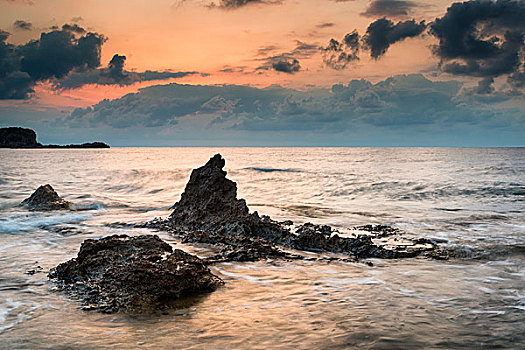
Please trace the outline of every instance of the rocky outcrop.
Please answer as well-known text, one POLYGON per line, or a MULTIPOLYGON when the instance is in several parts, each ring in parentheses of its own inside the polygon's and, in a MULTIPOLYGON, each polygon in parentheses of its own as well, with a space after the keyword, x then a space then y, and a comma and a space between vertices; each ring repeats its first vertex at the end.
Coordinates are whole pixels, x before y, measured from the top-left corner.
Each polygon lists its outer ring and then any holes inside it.
POLYGON ((210 231, 215 232, 224 229, 231 231, 241 229, 236 226, 250 216, 246 202, 242 199, 237 199, 237 187, 236 183, 226 178, 226 172, 222 169, 225 165, 225 161, 219 153, 213 157, 203 166, 192 171, 190 178, 183 193, 179 202, 174 205, 174 210, 170 217, 170 221, 177 227, 184 230, 193 230, 210 231))
POLYGON ((81 149, 102 148, 110 148, 110 146, 102 142, 91 142, 89 143, 76 144, 60 145, 43 145, 42 148, 66 148, 81 149))
POLYGON ((37 140, 35 131, 26 128, 14 127, 9 127, 7 128, 0 128, 0 148, 33 148, 42 146, 37 140))
POLYGON ((49 277, 55 281, 61 290, 65 291, 74 298, 82 300, 86 310, 96 310, 109 313, 119 311, 130 312, 144 312, 169 307, 172 302, 180 298, 213 291, 223 283, 220 278, 212 274, 202 260, 181 250, 173 248, 157 236, 147 235, 133 237, 120 235, 106 237, 99 240, 89 239, 83 242, 77 257, 59 265, 50 271, 49 277))
POLYGON ((143 226, 166 230, 181 237, 184 242, 208 243, 219 247, 223 260, 256 260, 271 257, 293 257, 293 255, 282 251, 283 248, 311 251, 341 253, 346 254, 355 259, 375 257, 380 258, 394 258, 413 257, 430 250, 434 249, 434 244, 428 241, 401 239, 402 231, 386 226, 363 226, 360 234, 346 238, 326 224, 322 226, 309 223, 296 227, 290 222, 277 222, 266 216, 260 217, 257 212, 250 213, 245 201, 237 198, 237 185, 226 177, 226 173, 223 169, 226 161, 217 153, 204 166, 193 170, 180 201, 174 205, 174 211, 167 220, 156 220, 143 226), (385 241, 381 244, 375 240, 385 237, 392 238, 389 242, 385 241), (391 244, 395 241, 402 241, 402 244, 391 244))
POLYGON ((38 142, 36 132, 28 128, 12 127, 7 128, 0 128, 0 148, 110 148, 110 146, 102 142, 94 142, 78 144, 60 145, 43 145, 38 142))
POLYGON ((52 187, 51 185, 47 184, 42 186, 41 186, 28 198, 22 201, 21 205, 25 207, 30 210, 38 210, 42 211, 53 210, 70 210, 71 203, 62 199, 52 187))

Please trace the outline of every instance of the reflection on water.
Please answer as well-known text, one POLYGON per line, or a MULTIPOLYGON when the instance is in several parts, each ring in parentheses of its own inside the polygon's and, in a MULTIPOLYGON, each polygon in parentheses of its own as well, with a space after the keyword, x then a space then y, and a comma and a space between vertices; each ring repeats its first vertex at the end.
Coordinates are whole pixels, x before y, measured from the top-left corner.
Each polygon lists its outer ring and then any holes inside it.
MULTIPOLYGON (((116 148, 107 150, 0 150, 0 333, 0 348, 193 348, 197 349, 260 348, 434 348, 525 347, 525 223, 523 219, 525 206, 525 149, 345 148, 116 148), (81 241, 116 233, 139 234, 151 231, 116 228, 106 225, 115 222, 137 222, 170 214, 169 207, 178 199, 191 170, 219 151, 226 159, 229 176, 238 183, 239 195, 246 199, 251 209, 283 220, 325 222, 341 229, 368 223, 393 224, 415 235, 441 239, 446 245, 487 253, 480 258, 437 261, 419 259, 392 261, 374 260, 374 266, 341 262, 270 261, 253 263, 219 264, 211 268, 227 282, 216 292, 191 300, 182 301, 179 308, 163 313, 139 316, 111 315, 80 311, 78 303, 54 292, 43 271, 76 255, 81 241), (51 183, 58 193, 84 210, 73 212, 31 213, 15 206, 41 184, 51 183)), ((211 253, 209 248, 186 246, 163 234, 162 238, 201 257, 211 253)))

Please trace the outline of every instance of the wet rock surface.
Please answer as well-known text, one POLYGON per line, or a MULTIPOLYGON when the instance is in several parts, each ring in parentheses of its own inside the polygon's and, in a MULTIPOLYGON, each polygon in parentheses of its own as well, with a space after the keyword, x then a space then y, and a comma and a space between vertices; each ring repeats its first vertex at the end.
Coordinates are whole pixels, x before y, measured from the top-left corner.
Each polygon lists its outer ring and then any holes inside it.
POLYGON ((179 237, 186 243, 208 243, 220 248, 220 254, 216 257, 216 261, 251 261, 269 258, 301 258, 296 254, 287 252, 286 249, 305 251, 339 253, 345 254, 356 260, 366 258, 397 258, 414 257, 434 250, 436 246, 433 242, 426 240, 413 240, 402 238, 403 232, 397 228, 381 225, 367 225, 355 228, 356 234, 349 237, 342 235, 330 226, 308 223, 295 227, 291 221, 278 222, 267 216, 259 216, 257 212, 250 213, 245 201, 237 198, 237 184, 226 178, 226 173, 223 169, 226 161, 217 153, 204 166, 193 170, 180 201, 174 205, 174 211, 167 220, 157 219, 139 226, 168 231, 172 234, 179 237))
POLYGON ((51 185, 47 184, 42 186, 41 186, 28 198, 22 201, 21 205, 25 207, 30 210, 38 210, 42 211, 53 210, 70 210, 71 203, 61 198, 53 188, 51 185))
POLYGON ((88 239, 83 242, 77 257, 59 265, 50 271, 49 277, 55 281, 60 289, 65 291, 74 298, 82 300, 86 310, 96 310, 109 313, 118 311, 131 312, 142 312, 169 307, 172 302, 180 298, 213 291, 223 283, 220 278, 212 274, 202 260, 179 249, 175 249, 155 235, 146 235, 131 237, 124 235, 115 235, 96 240, 88 239))

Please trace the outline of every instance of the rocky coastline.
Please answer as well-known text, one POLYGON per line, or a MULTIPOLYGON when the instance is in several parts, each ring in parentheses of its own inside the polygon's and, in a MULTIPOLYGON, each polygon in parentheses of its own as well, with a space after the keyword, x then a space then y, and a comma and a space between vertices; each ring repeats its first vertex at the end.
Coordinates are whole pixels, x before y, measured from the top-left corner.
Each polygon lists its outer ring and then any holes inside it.
POLYGON ((203 166, 192 171, 190 178, 179 202, 174 205, 174 210, 168 219, 157 219, 139 226, 166 231, 187 243, 201 243, 210 244, 220 248, 220 254, 216 257, 216 261, 252 261, 270 258, 298 258, 298 256, 290 253, 289 250, 343 254, 356 261, 369 258, 378 258, 389 259, 422 256, 440 258, 442 254, 438 252, 436 243, 423 238, 415 239, 407 238, 401 230, 382 225, 367 225, 354 228, 350 236, 342 234, 330 226, 307 223, 297 226, 291 221, 278 222, 267 216, 261 216, 256 212, 250 213, 245 201, 237 198, 237 184, 226 178, 226 173, 223 169, 226 161, 218 153, 203 166))
POLYGON ((19 148, 26 149, 48 149, 77 148, 81 149, 86 148, 90 149, 93 148, 110 148, 110 146, 102 142, 92 142, 79 144, 57 145, 56 144, 44 145, 37 141, 37 135, 35 131, 31 129, 18 127, 9 127, 5 128, 0 128, 0 148, 10 148, 15 149, 19 148))
MULTIPOLYGON (((166 219, 159 218, 142 224, 115 223, 120 227, 148 228, 169 233, 184 243, 210 245, 216 253, 203 259, 176 249, 155 235, 143 235, 132 237, 125 235, 108 236, 97 240, 89 239, 83 242, 76 257, 51 269, 48 277, 56 283, 58 289, 81 301, 85 310, 97 310, 101 312, 139 312, 156 310, 169 307, 180 298, 213 291, 224 282, 210 271, 208 266, 217 263, 233 261, 239 262, 272 259, 301 259, 361 261, 371 265, 370 258, 395 259, 421 257, 440 259, 447 259, 447 253, 440 249, 437 243, 423 238, 414 239, 406 236, 404 232, 396 228, 383 225, 367 225, 355 227, 347 235, 329 226, 310 223, 296 225, 291 221, 279 222, 256 212, 250 213, 245 200, 237 198, 237 184, 226 177, 225 161, 220 154, 216 154, 203 166, 193 170, 179 202, 174 205, 172 214, 166 219), (308 257, 305 252, 319 253, 317 258, 308 257)), ((21 203, 30 210, 56 210, 69 209, 71 204, 59 197, 49 184, 38 188, 32 196, 21 203)))

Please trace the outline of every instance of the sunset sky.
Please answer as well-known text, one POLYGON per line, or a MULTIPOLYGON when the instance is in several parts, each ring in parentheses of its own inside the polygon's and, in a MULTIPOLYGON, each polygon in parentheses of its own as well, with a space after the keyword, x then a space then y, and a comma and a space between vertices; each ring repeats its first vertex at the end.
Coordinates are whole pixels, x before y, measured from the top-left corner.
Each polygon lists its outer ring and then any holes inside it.
POLYGON ((525 146, 525 1, 513 0, 453 2, 449 1, 363 0, 156 0, 148 1, 126 0, 0 0, 0 126, 21 126, 35 128, 42 143, 64 143, 100 140, 116 146, 236 145, 415 146, 525 146))

